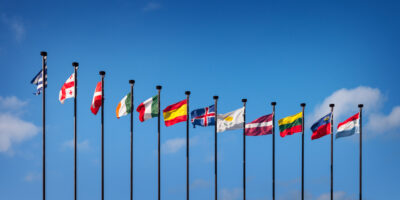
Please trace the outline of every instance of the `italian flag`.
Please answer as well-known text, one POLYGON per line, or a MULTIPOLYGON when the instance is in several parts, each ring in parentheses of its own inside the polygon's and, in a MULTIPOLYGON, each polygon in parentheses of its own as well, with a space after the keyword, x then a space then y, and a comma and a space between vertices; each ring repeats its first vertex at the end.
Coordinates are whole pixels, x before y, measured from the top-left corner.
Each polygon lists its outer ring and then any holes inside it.
POLYGON ((127 95, 123 97, 123 98, 119 103, 117 106, 116 111, 116 115, 118 119, 122 116, 128 115, 127 114, 132 112, 131 95, 131 93, 128 93, 127 95))
POLYGON ((159 116, 158 115, 158 110, 159 110, 158 106, 159 98, 158 100, 158 95, 157 95, 148 99, 142 103, 137 107, 136 111, 139 112, 139 120, 142 122, 151 118, 159 116))

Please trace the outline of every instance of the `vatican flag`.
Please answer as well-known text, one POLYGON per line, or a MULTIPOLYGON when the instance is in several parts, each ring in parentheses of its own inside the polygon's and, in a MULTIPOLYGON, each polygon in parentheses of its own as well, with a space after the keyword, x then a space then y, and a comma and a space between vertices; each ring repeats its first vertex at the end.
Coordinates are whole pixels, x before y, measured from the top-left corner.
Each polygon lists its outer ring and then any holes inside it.
POLYGON ((217 132, 223 132, 227 130, 232 130, 239 129, 243 128, 244 120, 244 107, 241 108, 225 114, 218 114, 217 119, 217 132))

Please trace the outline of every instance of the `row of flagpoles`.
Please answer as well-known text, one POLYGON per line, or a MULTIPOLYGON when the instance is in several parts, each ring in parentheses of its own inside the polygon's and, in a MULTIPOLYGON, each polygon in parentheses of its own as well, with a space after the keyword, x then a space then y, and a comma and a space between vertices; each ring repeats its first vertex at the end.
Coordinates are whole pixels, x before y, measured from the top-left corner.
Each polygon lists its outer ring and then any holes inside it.
MULTIPOLYGON (((204 108, 196 109, 191 112, 191 122, 193 125, 206 126, 214 125, 214 131, 215 157, 214 161, 215 183, 215 200, 218 200, 218 193, 217 138, 217 133, 228 130, 243 129, 243 199, 246 200, 246 136, 256 136, 272 134, 272 199, 275 200, 275 110, 276 102, 272 102, 272 114, 266 115, 246 124, 246 105, 247 99, 242 99, 243 107, 225 114, 217 114, 217 107, 218 96, 214 96, 214 105, 204 108)), ((186 199, 189 199, 189 103, 190 91, 185 91, 186 99, 171 105, 163 109, 164 122, 167 127, 182 122, 186 122, 186 199)), ((59 95, 59 99, 62 104, 66 98, 74 98, 74 199, 77 200, 77 88, 77 72, 79 65, 77 62, 73 62, 74 72, 63 85, 59 95)), ((148 99, 139 105, 136 110, 139 112, 139 120, 142 122, 152 118, 157 117, 158 121, 158 199, 161 200, 161 176, 160 169, 161 167, 160 156, 161 147, 160 142, 160 101, 161 86, 156 86, 158 94, 148 99)), ((301 199, 304 200, 304 114, 306 103, 301 103, 302 112, 283 118, 278 121, 279 128, 281 137, 300 132, 302 133, 301 190, 301 199)), ((339 123, 336 135, 337 138, 353 135, 355 133, 359 133, 360 138, 359 171, 359 199, 362 200, 362 111, 363 105, 359 104, 359 112, 343 122, 339 123)), ((46 182, 45 155, 46 151, 45 122, 46 107, 45 99, 47 80, 47 52, 41 52, 42 58, 42 69, 30 83, 37 85, 37 95, 42 94, 43 112, 43 188, 43 200, 46 198, 46 182)), ((101 107, 101 198, 104 200, 104 82, 105 72, 100 70, 101 81, 97 84, 93 98, 91 109, 92 113, 96 115, 101 107)), ((133 92, 135 81, 129 79, 130 91, 119 103, 116 110, 116 114, 117 118, 130 114, 130 124, 131 142, 130 157, 131 161, 130 172, 130 199, 133 200, 133 119, 134 97, 133 92)), ((326 135, 331 135, 330 193, 330 199, 333 200, 333 114, 334 104, 330 104, 331 112, 320 119, 311 128, 313 133, 311 139, 317 139, 326 135)))

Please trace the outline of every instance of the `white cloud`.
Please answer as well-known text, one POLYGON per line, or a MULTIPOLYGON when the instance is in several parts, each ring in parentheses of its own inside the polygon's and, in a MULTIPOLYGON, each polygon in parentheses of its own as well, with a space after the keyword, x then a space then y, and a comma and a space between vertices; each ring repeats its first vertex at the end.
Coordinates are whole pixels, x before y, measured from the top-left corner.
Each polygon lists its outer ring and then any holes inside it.
POLYGON ((25 37, 25 33, 26 33, 24 24, 23 24, 22 20, 16 17, 13 17, 11 18, 4 14, 3 14, 1 18, 3 23, 7 25, 12 31, 17 42, 21 42, 25 37))
MULTIPOLYGON (((78 141, 78 149, 81 150, 86 150, 90 149, 90 145, 89 140, 85 140, 79 143, 78 141)), ((67 148, 74 149, 74 140, 72 139, 73 140, 69 140, 63 143, 62 146, 63 148, 67 148)))
MULTIPOLYGON (((300 199, 301 197, 301 191, 297 190, 294 190, 290 191, 284 194, 283 196, 279 197, 278 196, 278 200, 287 200, 300 199)), ((312 195, 309 192, 305 191, 304 194, 304 198, 307 199, 312 199, 312 195)))
MULTIPOLYGON (((186 138, 173 138, 175 139, 170 139, 163 143, 161 148, 162 153, 167 154, 172 154, 177 152, 183 148, 184 147, 186 147, 186 138)), ((199 138, 195 136, 196 137, 189 138, 189 143, 192 147, 192 145, 196 145, 198 142, 199 138)))
POLYGON ((14 96, 6 97, 1 97, 0 95, 0 109, 3 110, 17 110, 22 109, 25 105, 26 107, 27 103, 26 101, 22 101, 18 99, 18 98, 14 96))
MULTIPOLYGON (((349 195, 346 193, 342 191, 338 191, 333 193, 333 200, 352 200, 353 198, 349 195)), ((316 200, 330 200, 330 193, 325 193, 327 194, 323 194, 316 198, 316 200)))
POLYGON ((219 195, 221 200, 234 200, 241 199, 243 194, 242 193, 242 188, 235 188, 229 189, 225 188, 221 190, 220 189, 219 195))
POLYGON ((145 12, 153 11, 161 9, 161 4, 159 3, 154 2, 150 2, 148 3, 141 9, 145 12))
POLYGON ((24 181, 27 182, 32 182, 38 180, 42 179, 41 178, 41 174, 39 173, 30 172, 24 177, 24 181))
POLYGON ((210 182, 203 179, 197 179, 193 181, 190 185, 190 189, 195 189, 208 188, 210 186, 210 182))
POLYGON ((386 116, 382 114, 378 113, 373 113, 369 116, 369 120, 367 125, 366 128, 372 132, 379 134, 383 133, 384 132, 390 131, 400 127, 400 106, 395 106, 392 110, 390 114, 386 116))

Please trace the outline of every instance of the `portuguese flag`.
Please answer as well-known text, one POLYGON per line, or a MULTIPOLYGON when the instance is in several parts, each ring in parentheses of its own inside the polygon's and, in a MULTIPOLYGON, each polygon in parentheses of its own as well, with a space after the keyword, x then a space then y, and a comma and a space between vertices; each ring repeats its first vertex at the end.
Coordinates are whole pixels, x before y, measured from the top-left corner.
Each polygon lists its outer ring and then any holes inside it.
POLYGON ((158 109, 159 111, 158 104, 158 95, 157 95, 148 99, 139 105, 136 110, 139 112, 139 120, 142 122, 151 118, 159 116, 158 115, 158 109))
POLYGON ((283 118, 278 121, 280 132, 281 137, 285 137, 287 135, 291 135, 302 131, 302 120, 303 122, 302 116, 303 118, 303 113, 301 112, 294 115, 283 118))

